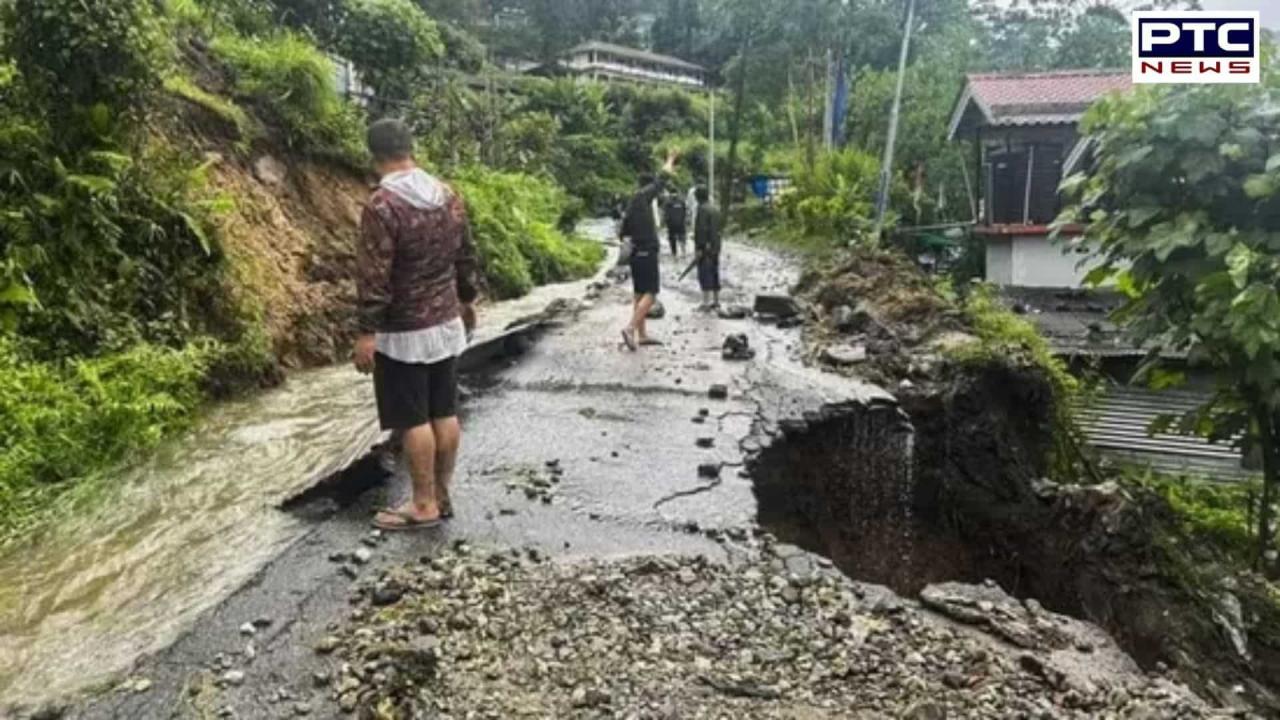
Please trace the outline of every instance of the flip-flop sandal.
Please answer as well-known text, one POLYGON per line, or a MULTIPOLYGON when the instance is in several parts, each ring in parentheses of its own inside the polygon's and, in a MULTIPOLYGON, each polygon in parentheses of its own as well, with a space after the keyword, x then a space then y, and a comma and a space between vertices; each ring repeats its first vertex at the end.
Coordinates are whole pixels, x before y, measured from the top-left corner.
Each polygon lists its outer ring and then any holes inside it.
POLYGON ((663 342, 656 339, 650 338, 640 342, 639 345, 648 347, 657 346, 664 346, 663 342))
POLYGON ((634 352, 638 350, 638 346, 635 339, 634 334, 631 330, 625 328, 622 332, 622 336, 624 344, 630 351, 634 352))
POLYGON ((391 523, 379 521, 376 516, 372 524, 378 529, 389 532, 403 532, 432 529, 440 526, 442 522, 441 518, 423 521, 406 512, 388 509, 378 513, 392 516, 398 518, 401 522, 391 523))
POLYGON ((448 500, 440 503, 440 518, 444 520, 454 519, 454 512, 451 500, 448 500))

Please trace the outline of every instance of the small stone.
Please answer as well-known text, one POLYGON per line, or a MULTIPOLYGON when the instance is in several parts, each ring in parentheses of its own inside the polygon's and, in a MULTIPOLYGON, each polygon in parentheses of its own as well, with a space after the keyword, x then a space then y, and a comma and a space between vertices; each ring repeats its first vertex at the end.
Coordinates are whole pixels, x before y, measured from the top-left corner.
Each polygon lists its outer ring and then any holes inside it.
POLYGON ((269 186, 277 186, 283 184, 289 170, 286 165, 272 155, 263 155, 253 162, 253 174, 261 182, 269 186))
POLYGON ((307 703, 300 702, 295 704, 293 709, 296 716, 308 716, 311 712, 311 707, 307 703))
POLYGON ((257 658, 257 650, 255 645, 253 642, 249 642, 246 646, 243 655, 246 660, 251 662, 257 658))
POLYGON ((314 649, 317 654, 326 655, 333 653, 340 646, 340 640, 334 636, 326 636, 315 645, 314 649))
POLYGON ((373 554, 368 548, 359 548, 352 554, 352 559, 356 564, 361 565, 367 564, 372 560, 373 554))
POLYGON ((709 387, 708 394, 709 398, 715 400, 727 400, 729 393, 728 387, 722 384, 716 384, 709 387))
POLYGON ((701 464, 698 468, 698 476, 704 479, 718 479, 721 474, 721 466, 717 464, 701 464))
POLYGON ((241 686, 245 682, 246 676, 244 672, 239 670, 228 670, 220 678, 221 683, 227 686, 236 687, 241 686))
POLYGON ((925 701, 916 704, 910 707, 901 717, 905 720, 946 720, 946 710, 940 705, 934 702, 925 701))
POLYGON ((130 690, 137 694, 147 693, 153 686, 153 682, 147 678, 138 678, 131 683, 130 690))
POLYGON ((346 713, 350 713, 354 712, 358 705, 358 698, 355 692, 349 692, 342 694, 339 698, 339 706, 342 711, 346 713))
POLYGON ((837 366, 848 366, 863 363, 868 359, 867 346, 860 344, 854 345, 840 344, 828 346, 822 351, 822 359, 829 364, 837 366))
POLYGON ((398 583, 384 583, 376 586, 371 597, 371 601, 375 606, 384 607, 392 605, 398 602, 403 598, 405 591, 404 587, 398 583))
POLYGON ((327 671, 318 671, 313 674, 313 685, 318 688, 328 687, 331 682, 331 674, 327 671))
POLYGON ((349 579, 355 581, 358 577, 358 572, 352 565, 341 565, 339 572, 349 579))
POLYGON ((240 626, 239 630, 240 634, 250 638, 257 634, 257 629, 252 622, 247 622, 240 626))
POLYGON ((696 446, 703 449, 711 449, 715 447, 715 439, 713 438, 705 437, 696 439, 696 446))

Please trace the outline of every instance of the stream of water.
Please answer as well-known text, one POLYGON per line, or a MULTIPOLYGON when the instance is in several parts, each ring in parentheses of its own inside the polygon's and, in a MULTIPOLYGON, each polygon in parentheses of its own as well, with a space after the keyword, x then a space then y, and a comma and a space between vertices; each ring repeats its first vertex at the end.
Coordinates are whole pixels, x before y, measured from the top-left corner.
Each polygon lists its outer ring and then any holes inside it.
MULTIPOLYGON (((346 365, 294 374, 283 387, 255 397, 215 407, 192 432, 168 442, 142 462, 115 472, 100 504, 56 521, 30 540, 0 555, 0 704, 40 702, 101 684, 127 669, 137 656, 161 649, 205 612, 240 587, 304 530, 303 522, 279 510, 281 504, 363 456, 380 440, 370 382, 346 365)), ((500 332, 508 323, 539 311, 556 298, 581 297, 588 280, 539 288, 521 299, 482 309, 480 340, 500 332)), ((600 240, 610 235, 610 222, 591 222, 581 230, 600 240)))

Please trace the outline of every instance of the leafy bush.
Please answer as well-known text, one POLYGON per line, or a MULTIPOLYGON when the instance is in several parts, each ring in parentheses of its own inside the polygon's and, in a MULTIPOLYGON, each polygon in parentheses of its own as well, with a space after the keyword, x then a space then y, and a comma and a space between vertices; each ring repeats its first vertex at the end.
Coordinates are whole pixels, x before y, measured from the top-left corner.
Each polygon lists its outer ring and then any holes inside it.
POLYGON ((9 267, 10 279, 21 278, 32 298, 20 314, 17 328, 42 357, 63 357, 124 349, 140 340, 177 345, 196 331, 219 332, 235 323, 223 301, 223 257, 206 227, 218 203, 204 191, 203 168, 192 169, 191 159, 161 145, 138 151, 139 160, 115 150, 101 149, 63 157, 53 145, 49 130, 34 120, 23 122, 12 119, 0 128, 0 163, 5 169, 0 184, 0 266, 9 267))
POLYGON ((0 486, 0 539, 36 519, 52 498, 68 487, 69 481, 81 479, 122 460, 129 452, 154 445, 164 436, 187 426, 203 397, 200 384, 210 358, 220 350, 216 344, 207 343, 176 351, 143 344, 118 355, 66 362, 35 362, 17 350, 13 341, 0 337, 0 418, 0 486))
POLYGON ((420 81, 429 64, 443 55, 444 47, 435 23, 411 0, 346 0, 342 7, 341 19, 327 44, 343 56, 352 61, 380 97, 408 98, 416 82, 420 81))
POLYGON ((874 156, 856 149, 850 148, 817 156, 812 168, 798 161, 792 173, 792 189, 780 199, 779 205, 784 217, 798 224, 804 234, 828 237, 846 243, 869 239, 874 230, 875 198, 879 182, 879 162, 874 156))
POLYGON ((281 124, 291 145, 300 149, 341 158, 355 164, 361 164, 364 156, 362 123, 357 111, 338 94, 334 84, 334 69, 330 60, 310 42, 292 33, 284 33, 268 38, 245 38, 230 34, 221 35, 212 42, 212 49, 230 68, 236 92, 252 100, 281 124))
POLYGON ((494 171, 478 165, 459 171, 454 183, 466 201, 477 248, 491 296, 499 300, 523 295, 537 285, 589 276, 594 273, 604 255, 604 249, 598 244, 563 233, 558 227, 563 213, 569 205, 565 192, 547 180, 524 174, 494 171))
POLYGON ((107 109, 96 114, 113 121, 125 111, 136 112, 141 95, 158 84, 164 62, 163 45, 151 0, 14 0, 3 5, 4 46, 37 100, 63 132, 57 139, 64 142, 81 140, 79 132, 65 133, 69 129, 64 122, 98 105, 107 109))

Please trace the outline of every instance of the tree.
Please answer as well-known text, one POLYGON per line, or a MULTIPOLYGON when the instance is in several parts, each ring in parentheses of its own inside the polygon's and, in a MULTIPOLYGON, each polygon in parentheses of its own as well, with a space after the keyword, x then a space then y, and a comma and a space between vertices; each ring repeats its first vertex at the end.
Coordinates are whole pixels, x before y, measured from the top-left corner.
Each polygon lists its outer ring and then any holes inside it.
POLYGON ((329 44, 356 66, 378 95, 398 99, 408 99, 432 62, 444 54, 444 46, 435 23, 412 0, 346 0, 336 30, 329 44))
POLYGON ((1274 536, 1273 506, 1280 475, 1280 98, 1275 63, 1270 63, 1259 86, 1179 86, 1175 89, 1147 88, 1103 101, 1089 112, 1082 128, 1095 145, 1096 158, 1086 170, 1064 181, 1064 190, 1074 201, 1059 223, 1088 222, 1087 240, 1103 263, 1091 281, 1113 280, 1129 299, 1118 315, 1136 343, 1151 350, 1140 374, 1158 387, 1180 381, 1181 376, 1165 367, 1162 357, 1185 354, 1190 364, 1210 368, 1216 376, 1215 395, 1201 407, 1179 420, 1181 429, 1221 441, 1238 442, 1248 451, 1256 450, 1262 459, 1264 482, 1258 513, 1258 563, 1266 557, 1274 536))

